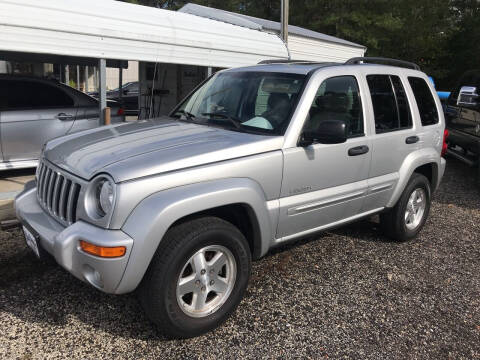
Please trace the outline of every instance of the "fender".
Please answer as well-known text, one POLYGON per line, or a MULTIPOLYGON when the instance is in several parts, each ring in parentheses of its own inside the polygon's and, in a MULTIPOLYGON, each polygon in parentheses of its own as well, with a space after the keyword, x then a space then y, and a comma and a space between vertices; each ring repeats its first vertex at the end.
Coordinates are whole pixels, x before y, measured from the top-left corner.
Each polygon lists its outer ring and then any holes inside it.
POLYGON ((158 192, 142 200, 129 217, 121 229, 134 240, 134 244, 125 273, 115 292, 117 294, 129 292, 135 289, 142 279, 160 242, 171 225, 183 217, 205 210, 221 206, 238 203, 249 205, 254 212, 260 229, 260 254, 266 253, 274 235, 264 192, 258 183, 250 179, 244 178, 231 178, 192 184, 158 192))
POLYGON ((423 149, 417 150, 409 154, 405 159, 399 171, 399 180, 386 207, 390 208, 394 207, 403 192, 415 169, 426 164, 433 163, 436 165, 433 170, 433 174, 434 184, 432 188, 432 192, 437 188, 442 175, 446 163, 441 161, 437 150, 433 148, 425 148, 423 149))

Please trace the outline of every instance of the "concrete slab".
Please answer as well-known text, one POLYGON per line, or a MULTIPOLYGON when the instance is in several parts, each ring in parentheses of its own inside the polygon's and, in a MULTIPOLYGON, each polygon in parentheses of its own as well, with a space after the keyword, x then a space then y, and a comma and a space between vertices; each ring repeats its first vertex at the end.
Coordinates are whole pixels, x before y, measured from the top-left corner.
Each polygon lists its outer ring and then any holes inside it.
POLYGON ((35 169, 22 169, 20 170, 9 170, 0 172, 0 221, 15 219, 15 214, 13 206, 13 201, 16 195, 23 190, 25 183, 35 178, 35 169))

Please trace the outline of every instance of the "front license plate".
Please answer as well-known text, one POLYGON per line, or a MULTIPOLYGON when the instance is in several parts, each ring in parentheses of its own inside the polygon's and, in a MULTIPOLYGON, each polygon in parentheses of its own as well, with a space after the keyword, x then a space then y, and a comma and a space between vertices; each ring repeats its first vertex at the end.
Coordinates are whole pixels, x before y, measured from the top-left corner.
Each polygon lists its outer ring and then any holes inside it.
POLYGON ((31 248, 38 258, 40 258, 40 254, 38 242, 37 237, 29 230, 24 226, 23 225, 23 230, 25 238, 27 245, 31 248))

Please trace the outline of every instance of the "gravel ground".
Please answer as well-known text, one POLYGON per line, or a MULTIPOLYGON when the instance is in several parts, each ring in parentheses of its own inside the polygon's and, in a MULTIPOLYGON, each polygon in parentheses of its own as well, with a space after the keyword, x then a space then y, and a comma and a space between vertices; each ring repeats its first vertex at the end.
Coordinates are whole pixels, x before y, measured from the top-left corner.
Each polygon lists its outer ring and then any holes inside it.
POLYGON ((435 195, 429 220, 418 239, 402 244, 389 242, 382 236, 374 219, 357 223, 345 228, 325 233, 276 250, 254 264, 252 276, 247 294, 234 316, 218 329, 204 336, 187 340, 167 340, 160 335, 144 316, 134 295, 114 296, 101 293, 75 279, 57 266, 40 264, 25 246, 20 231, 0 232, 0 359, 60 358, 114 359, 131 358, 279 358, 300 357, 304 358, 445 359, 480 359, 480 192, 475 188, 472 170, 450 159, 441 188, 435 195))

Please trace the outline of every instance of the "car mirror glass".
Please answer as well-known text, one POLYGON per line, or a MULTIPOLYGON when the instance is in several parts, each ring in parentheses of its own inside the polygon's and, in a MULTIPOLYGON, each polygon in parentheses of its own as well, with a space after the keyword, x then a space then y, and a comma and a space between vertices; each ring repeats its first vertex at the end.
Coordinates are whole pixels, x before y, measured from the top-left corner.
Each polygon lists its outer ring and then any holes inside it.
POLYGON ((310 131, 305 131, 302 135, 300 142, 300 146, 306 146, 310 145, 315 142, 326 144, 335 144, 342 143, 346 142, 347 138, 347 132, 346 125, 345 121, 339 120, 326 120, 319 123, 317 129, 310 131))

